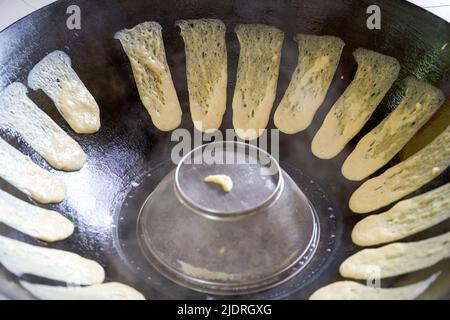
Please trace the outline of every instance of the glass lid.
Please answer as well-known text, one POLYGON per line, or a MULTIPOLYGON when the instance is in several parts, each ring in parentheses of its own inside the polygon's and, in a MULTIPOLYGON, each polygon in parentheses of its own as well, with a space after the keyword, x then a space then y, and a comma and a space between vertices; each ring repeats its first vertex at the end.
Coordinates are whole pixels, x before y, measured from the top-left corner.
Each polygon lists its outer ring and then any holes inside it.
POLYGON ((224 141, 203 145, 195 149, 184 157, 180 162, 175 173, 176 190, 185 204, 196 210, 213 218, 231 219, 253 212, 268 204, 278 195, 282 187, 282 180, 278 163, 267 152, 252 145, 238 142, 230 142, 224 141), (205 182, 205 178, 217 175, 228 177, 232 182, 232 189, 227 192, 221 188, 205 182))
POLYGON ((138 222, 139 243, 147 259, 165 276, 182 285, 203 292, 226 294, 259 291, 285 281, 300 271, 313 254, 318 236, 318 226, 315 213, 307 198, 293 181, 279 166, 276 160, 266 152, 249 144, 234 142, 216 142, 196 148, 182 159, 175 170, 165 177, 147 199, 140 212, 138 222), (225 192, 223 186, 206 182, 205 178, 212 175, 229 176, 233 187, 225 192))

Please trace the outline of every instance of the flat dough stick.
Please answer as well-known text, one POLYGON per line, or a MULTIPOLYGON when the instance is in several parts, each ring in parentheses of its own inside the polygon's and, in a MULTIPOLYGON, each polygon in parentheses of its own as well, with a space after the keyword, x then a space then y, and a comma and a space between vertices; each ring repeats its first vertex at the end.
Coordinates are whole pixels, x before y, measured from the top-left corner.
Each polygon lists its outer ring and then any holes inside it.
POLYGON ((30 282, 20 281, 21 285, 37 298, 44 300, 145 300, 144 296, 136 290, 126 285, 120 283, 114 282, 100 284, 84 287, 77 287, 73 286, 67 287, 42 285, 29 283, 30 282))
POLYGON ((240 50, 236 85, 232 104, 233 110, 233 125, 238 136, 244 140, 253 140, 258 138, 267 126, 274 100, 275 101, 281 54, 281 49, 284 37, 283 32, 277 28, 265 25, 253 24, 238 25, 235 29, 240 45, 240 50))
POLYGON ((400 64, 395 58, 372 51, 359 48, 353 54, 355 59, 358 64, 358 68, 353 80, 336 102, 328 113, 321 127, 318 131, 313 139, 311 148, 314 155, 322 159, 331 159, 341 152, 349 141, 361 130, 398 76, 400 68, 400 64))
POLYGON ((373 272, 379 271, 379 278, 386 278, 404 274, 429 267, 445 259, 450 257, 450 231, 445 234, 424 240, 415 242, 402 243, 398 242, 374 249, 365 249, 356 253, 345 260, 340 267, 340 274, 344 277, 363 280, 369 279, 373 277, 373 272))
POLYGON ((94 98, 83 83, 71 66, 71 59, 67 54, 61 51, 54 51, 42 59, 30 72, 28 76, 28 85, 32 90, 42 89, 53 101, 58 110, 69 125, 76 133, 85 134, 98 132, 100 125, 100 113, 98 105, 94 98))
POLYGON ((276 127, 281 131, 288 134, 293 134, 308 128, 317 110, 323 102, 337 68, 342 51, 345 44, 341 39, 333 36, 320 36, 299 34, 294 38, 298 43, 298 47, 299 53, 297 66, 293 74, 289 85, 274 115, 274 122, 276 127))
POLYGON ((310 300, 412 300, 416 298, 426 290, 437 278, 438 274, 436 274, 423 281, 413 284, 401 287, 393 288, 375 288, 352 281, 343 281, 335 282, 319 289, 311 295, 310 300))
POLYGON ((405 96, 395 110, 388 115, 380 124, 361 139, 354 150, 347 158, 342 167, 342 173, 348 180, 361 180, 367 177, 383 166, 397 154, 415 134, 430 118, 443 102, 445 98, 441 90, 423 81, 410 77, 405 80, 406 89, 405 96))
POLYGON ((65 239, 71 235, 74 230, 74 226, 72 222, 57 212, 45 209, 32 205, 13 196, 1 190, 0 191, 0 223, 3 223, 30 236, 44 241, 51 242, 65 239))
POLYGON ((370 216, 358 222, 355 226, 352 232, 352 239, 355 244, 362 246, 370 246, 395 241, 404 238, 429 228, 449 218, 450 218, 450 183, 447 184, 427 193, 399 202, 389 210, 383 213, 370 216))
POLYGON ((215 19, 201 19, 197 20, 180 20, 175 23, 180 27, 182 36, 185 44, 186 60, 186 68, 189 96, 190 110, 192 119, 196 128, 201 131, 208 132, 217 130, 220 126, 222 122, 223 115, 226 109, 227 77, 227 55, 225 39, 225 33, 226 27, 222 21, 215 19))
POLYGON ((20 83, 13 83, 6 88, 0 95, 0 126, 12 129, 20 134, 23 139, 47 161, 52 166, 58 169, 70 171, 81 169, 86 161, 86 155, 77 142, 66 133, 45 113, 31 100, 27 96, 28 89, 20 83))
POLYGON ((102 283, 105 275, 103 269, 97 262, 83 258, 76 254, 70 252, 42 247, 35 246, 1 236, 0 237, 0 263, 8 270, 15 275, 20 276, 27 274, 38 276, 49 279, 65 282, 70 284, 87 285, 102 283))
POLYGON ((151 117, 153 124, 160 130, 165 131, 169 131, 178 127, 181 122, 182 112, 166 58, 162 35, 161 26, 155 22, 144 22, 131 29, 125 29, 116 33, 114 37, 120 41, 130 61, 138 91, 143 104, 151 117))
POLYGON ((352 195, 349 202, 349 206, 352 211, 359 213, 364 213, 379 209, 415 191, 442 173, 450 164, 450 125, 428 145, 409 158, 390 168, 379 176, 371 179, 362 184, 352 195))
POLYGON ((30 196, 35 200, 43 204, 61 202, 65 196, 65 186, 62 180, 56 176, 40 167, 32 161, 29 157, 24 155, 5 141, 0 138, 0 177, 7 181, 24 193, 30 196))

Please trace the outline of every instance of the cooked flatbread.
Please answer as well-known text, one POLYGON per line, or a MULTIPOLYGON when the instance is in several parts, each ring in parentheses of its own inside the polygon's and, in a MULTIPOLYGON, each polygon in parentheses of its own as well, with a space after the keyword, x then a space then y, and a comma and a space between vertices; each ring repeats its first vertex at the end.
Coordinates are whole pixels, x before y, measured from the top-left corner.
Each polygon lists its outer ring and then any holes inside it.
POLYGON ((244 140, 253 140, 259 137, 267 126, 274 100, 275 101, 281 54, 281 49, 284 38, 283 32, 277 28, 265 25, 255 24, 248 24, 246 25, 238 25, 235 29, 240 45, 240 50, 236 85, 232 104, 233 110, 233 125, 238 136, 244 140))
POLYGON ((404 274, 425 268, 433 265, 445 259, 450 257, 450 232, 442 235, 416 242, 400 243, 400 242, 391 244, 375 249, 365 249, 356 253, 345 260, 340 267, 340 274, 344 277, 365 280, 372 278, 374 270, 378 270, 380 279, 404 274))
POLYGON ((335 103, 327 115, 321 127, 318 131, 313 139, 311 148, 314 155, 322 159, 331 159, 341 152, 349 141, 361 130, 398 76, 400 68, 400 64, 395 58, 372 51, 359 48, 353 54, 358 66, 355 76, 351 83, 335 103))
POLYGON ((32 161, 29 157, 24 155, 5 141, 0 138, 0 177, 8 182, 24 193, 30 196, 35 200, 41 203, 57 203, 62 201, 65 196, 65 186, 62 180, 56 176, 40 167, 32 161))
POLYGON ((103 269, 97 262, 83 258, 76 254, 70 252, 31 245, 15 240, 0 236, 0 263, 8 270, 15 275, 20 276, 27 274, 38 276, 49 279, 65 282, 70 284, 87 285, 102 283, 105 275, 103 269))
POLYGON ((73 233, 74 227, 72 222, 57 212, 45 209, 32 205, 13 196, 1 190, 0 191, 0 223, 3 223, 30 236, 44 241, 51 242, 65 239, 73 233))
POLYGON ((289 85, 274 115, 274 122, 276 127, 281 131, 288 134, 293 134, 308 128, 317 110, 323 102, 337 68, 342 51, 345 44, 341 39, 333 36, 320 36, 299 34, 294 38, 298 43, 298 47, 299 53, 297 66, 293 74, 289 85))
POLYGON ((226 107, 227 75, 227 55, 225 39, 225 33, 226 27, 222 21, 215 19, 201 19, 197 20, 179 20, 175 24, 180 27, 182 37, 185 43, 186 61, 186 70, 188 86, 191 117, 196 128, 201 131, 207 132, 216 130, 220 127, 226 107))
POLYGON ((44 300, 145 300, 144 296, 136 290, 126 285, 115 282, 100 284, 84 287, 74 286, 66 287, 35 284, 23 281, 20 281, 21 285, 37 298, 44 300))
POLYGON ((397 154, 415 134, 430 118, 443 102, 445 98, 441 90, 425 82, 414 78, 410 77, 405 80, 406 91, 405 96, 396 109, 383 120, 380 124, 361 139, 354 150, 347 158, 342 167, 342 173, 348 180, 361 180, 367 177, 383 166, 397 154))
POLYGON ((436 274, 423 281, 413 284, 401 287, 393 288, 376 288, 368 286, 352 281, 343 281, 335 282, 319 289, 311 295, 310 300, 412 300, 416 298, 426 290, 437 278, 438 274, 436 274))
POLYGON ((42 59, 30 72, 28 76, 28 85, 31 89, 36 90, 41 89, 51 98, 58 110, 69 125, 76 133, 84 134, 97 132, 100 127, 100 113, 98 105, 94 98, 83 83, 71 66, 71 59, 67 54, 61 51, 54 51, 42 59))
POLYGON ((31 100, 27 96, 28 89, 20 83, 13 83, 1 92, 0 97, 0 126, 11 129, 15 131, 52 166, 58 169, 70 171, 81 169, 86 161, 86 155, 77 142, 66 133, 44 112, 31 100))
POLYGON ((165 131, 169 131, 178 127, 181 122, 182 112, 166 58, 165 50, 162 36, 161 27, 157 22, 144 22, 131 29, 125 29, 116 33, 114 37, 120 41, 130 61, 138 91, 143 104, 151 117, 153 124, 160 130, 165 131))
POLYGON ((370 216, 358 222, 355 226, 352 232, 352 239, 355 244, 363 246, 370 246, 395 241, 422 231, 450 218, 450 183, 449 183, 427 193, 399 202, 389 210, 383 213, 370 216))
POLYGON ((442 173, 450 164, 450 125, 428 145, 409 158, 390 168, 379 176, 371 179, 362 184, 352 195, 349 202, 349 206, 352 211, 359 213, 366 213, 383 207, 415 191, 442 173))

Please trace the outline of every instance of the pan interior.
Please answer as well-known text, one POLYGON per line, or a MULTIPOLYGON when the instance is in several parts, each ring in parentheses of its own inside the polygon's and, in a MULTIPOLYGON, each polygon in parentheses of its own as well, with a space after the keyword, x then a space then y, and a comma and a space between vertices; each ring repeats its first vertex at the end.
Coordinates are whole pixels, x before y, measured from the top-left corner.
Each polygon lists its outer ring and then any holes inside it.
MULTIPOLYGON (((176 166, 169 160, 174 141, 169 133, 158 131, 141 103, 127 58, 118 42, 112 39, 115 32, 149 20, 158 21, 162 26, 167 59, 183 110, 182 128, 193 132, 189 109, 183 42, 174 23, 178 19, 220 18, 227 26, 226 36, 229 68, 228 102, 232 100, 240 46, 232 29, 239 23, 266 23, 277 27, 285 32, 277 94, 274 106, 278 104, 288 85, 297 62, 297 45, 292 39, 296 33, 339 36, 346 44, 335 77, 325 100, 308 129, 295 135, 280 134, 280 165, 304 193, 317 213, 320 229, 316 251, 307 266, 288 281, 255 294, 234 296, 238 298, 261 299, 284 298, 306 299, 319 287, 341 280, 338 270, 341 262, 350 255, 361 249, 352 244, 350 234, 354 225, 361 217, 351 213, 347 205, 350 195, 361 184, 344 179, 340 172, 341 165, 358 140, 385 117, 398 102, 399 86, 394 85, 364 129, 336 159, 326 161, 315 158, 310 151, 311 141, 329 110, 353 78, 356 67, 352 53, 359 46, 396 57, 402 65, 401 77, 416 75, 439 87, 448 97, 450 85, 448 74, 450 63, 449 48, 440 50, 449 39, 450 28, 448 23, 404 1, 377 0, 383 14, 383 30, 368 30, 366 9, 372 2, 368 0, 356 1, 325 0, 317 2, 299 0, 261 1, 204 1, 79 0, 65 1, 61 0, 27 17, 0 33, 0 84, 2 88, 15 80, 26 84, 28 71, 48 53, 56 49, 64 50, 71 56, 73 67, 96 99, 101 109, 102 129, 94 135, 78 135, 72 132, 49 99, 40 91, 30 91, 29 96, 83 147, 88 157, 87 165, 79 172, 54 172, 66 181, 68 196, 64 202, 45 207, 62 213, 77 224, 75 232, 68 240, 47 246, 78 253, 84 257, 96 260, 106 267, 107 281, 118 281, 133 286, 150 299, 199 299, 212 298, 209 294, 181 286, 164 276, 148 261, 139 244, 136 231, 138 214, 149 195, 176 166), (82 30, 67 30, 66 8, 75 3, 83 11, 82 30)), ((18 136, 2 130, 2 137, 28 155, 44 169, 53 169, 18 136)), ((4 225, 0 225, 0 234, 39 246, 44 244, 4 225)), ((419 240, 448 231, 448 222, 426 231, 407 240, 419 240)), ((448 171, 418 192, 427 191, 449 181, 448 171)), ((2 189, 26 201, 31 200, 6 182, 0 181, 2 189)), ((231 104, 228 104, 221 131, 232 127, 231 104)), ((18 278, 0 269, 1 279, 11 279, 18 288, 18 278)), ((15 288, 0 284, 0 291, 10 297, 15 288)), ((396 277, 382 284, 386 287, 395 286, 399 281, 396 277)), ((396 157, 387 167, 399 161, 396 157)), ((267 128, 274 128, 271 120, 267 128)))

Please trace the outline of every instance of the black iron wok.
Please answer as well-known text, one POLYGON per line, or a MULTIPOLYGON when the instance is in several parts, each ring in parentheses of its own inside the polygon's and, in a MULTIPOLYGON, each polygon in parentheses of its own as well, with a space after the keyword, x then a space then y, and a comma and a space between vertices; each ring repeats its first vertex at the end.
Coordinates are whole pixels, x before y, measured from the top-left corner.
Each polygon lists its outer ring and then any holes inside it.
MULTIPOLYGON (((45 207, 57 210, 74 221, 77 227, 74 235, 65 241, 47 246, 73 251, 98 261, 105 266, 108 280, 120 281, 135 287, 151 299, 168 298, 205 299, 206 295, 176 285, 150 269, 141 272, 129 261, 134 253, 139 260, 139 252, 123 254, 122 240, 133 246, 134 219, 142 202, 163 176, 175 166, 170 161, 171 135, 155 129, 140 101, 128 61, 119 42, 113 39, 114 32, 152 19, 162 25, 168 61, 184 113, 182 127, 193 130, 189 112, 185 68, 184 44, 174 23, 179 18, 219 18, 226 23, 229 64, 228 102, 232 100, 239 46, 233 30, 236 23, 262 23, 277 26, 285 32, 276 107, 286 89, 297 61, 297 47, 292 38, 297 33, 335 35, 343 39, 346 44, 338 69, 326 99, 308 130, 294 135, 280 134, 280 164, 303 189, 317 209, 322 228, 320 246, 310 266, 295 278, 278 287, 243 298, 280 298, 305 299, 319 287, 340 279, 338 268, 343 259, 359 249, 350 241, 350 231, 359 217, 349 211, 347 204, 351 193, 360 183, 345 181, 340 172, 341 163, 363 133, 373 127, 395 106, 401 91, 401 80, 411 74, 428 81, 442 89, 448 99, 450 95, 450 50, 440 50, 450 39, 450 24, 431 14, 405 1, 379 0, 372 1, 330 0, 313 1, 293 0, 261 0, 257 1, 205 0, 72 0, 56 2, 24 18, 0 33, 0 89, 15 81, 26 83, 27 74, 34 65, 52 50, 62 50, 70 55, 74 68, 99 103, 101 111, 102 128, 97 134, 77 135, 69 128, 44 92, 30 92, 30 97, 62 127, 81 144, 88 156, 87 165, 78 173, 55 172, 67 182, 67 199, 60 204, 45 207), (363 130, 339 156, 331 161, 317 159, 310 153, 310 142, 330 107, 350 82, 356 69, 356 64, 351 54, 359 46, 396 57, 402 65, 401 75, 363 130), (366 27, 367 7, 373 3, 381 7, 382 21, 381 30, 370 30, 366 27), (81 7, 81 30, 70 30, 66 27, 67 7, 73 3, 81 7), (149 172, 153 178, 145 183, 146 193, 134 190, 130 182, 142 180, 149 172), (335 209, 331 221, 326 210, 329 205, 335 209), (128 212, 126 223, 118 219, 128 212), (307 187, 311 179, 317 187, 307 187)), ((17 278, 0 268, 0 292, 12 298, 30 297, 26 292, 17 287, 17 278)), ((54 170, 14 133, 2 131, 1 136, 25 153, 44 168, 54 170)), ((38 245, 44 244, 0 224, 0 234, 38 245)), ((448 221, 406 240, 420 239, 450 230, 448 221)), ((449 170, 420 190, 427 190, 449 181, 449 170)), ((4 181, 0 181, 0 187, 22 199, 26 197, 4 181)), ((231 128, 231 106, 229 102, 222 129, 231 128)), ((395 285, 397 278, 388 280, 385 285, 395 285)), ((47 280, 27 277, 34 281, 43 282, 47 280)), ((388 166, 398 162, 397 157, 388 166)))

